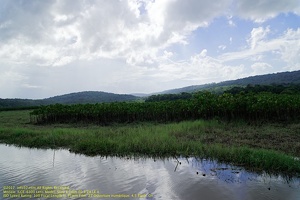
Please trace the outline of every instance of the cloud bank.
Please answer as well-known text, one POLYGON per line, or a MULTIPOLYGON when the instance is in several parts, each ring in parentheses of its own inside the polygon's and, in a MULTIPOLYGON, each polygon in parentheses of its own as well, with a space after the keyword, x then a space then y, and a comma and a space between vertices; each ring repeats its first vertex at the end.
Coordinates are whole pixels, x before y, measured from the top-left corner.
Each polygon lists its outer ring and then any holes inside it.
MULTIPOLYGON (((19 96, 37 98, 78 90, 103 90, 120 93, 141 92, 152 92, 192 84, 196 84, 233 79, 266 71, 295 70, 300 69, 300 27, 287 28, 275 34, 276 30, 266 23, 279 16, 293 14, 298 19, 300 12, 300 4, 298 0, 260 0, 254 1, 238 0, 219 0, 215 1, 203 0, 113 0, 109 1, 99 0, 51 0, 47 1, 33 0, 3 0, 0 9, 0 62, 2 66, 0 70, 0 89, 3 97, 19 96), (240 25, 250 20, 252 28, 248 34, 239 39, 245 41, 230 50, 235 37, 230 35, 230 43, 218 44, 215 52, 205 48, 204 44, 193 45, 191 36, 198 37, 197 32, 210 30, 211 25, 221 18, 227 19, 228 30, 240 30, 240 25), (283 68, 277 69, 270 64, 272 56, 279 58, 283 68), (180 54, 188 50, 194 53, 186 53, 186 58, 178 59, 180 54)), ((210 34, 223 37, 221 28, 218 33, 214 32, 210 34)))

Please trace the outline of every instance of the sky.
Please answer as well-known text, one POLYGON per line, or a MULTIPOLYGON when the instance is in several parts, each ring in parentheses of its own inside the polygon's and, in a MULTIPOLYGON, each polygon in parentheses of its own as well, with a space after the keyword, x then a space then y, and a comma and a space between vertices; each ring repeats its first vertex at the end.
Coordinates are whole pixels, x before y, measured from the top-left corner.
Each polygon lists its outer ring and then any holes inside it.
POLYGON ((0 9, 0 98, 20 98, 39 99, 68 93, 84 91, 101 91, 121 94, 140 93, 152 93, 182 87, 223 81, 263 74, 300 70, 300 0, 294 0, 141 0, 1 0, 0 9))

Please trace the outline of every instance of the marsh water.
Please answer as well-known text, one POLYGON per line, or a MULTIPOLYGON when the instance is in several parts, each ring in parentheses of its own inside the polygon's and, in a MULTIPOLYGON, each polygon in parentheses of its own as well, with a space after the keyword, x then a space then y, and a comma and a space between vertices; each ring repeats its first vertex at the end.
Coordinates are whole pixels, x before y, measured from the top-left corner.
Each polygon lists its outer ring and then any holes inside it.
POLYGON ((300 199, 300 178, 292 178, 288 179, 281 176, 277 176, 269 175, 264 173, 260 174, 249 172, 240 167, 235 167, 209 160, 200 160, 196 158, 172 158, 166 159, 102 157, 100 156, 92 157, 71 153, 67 150, 50 150, 22 148, 0 144, 0 199, 28 199, 18 196, 5 198, 4 190, 7 186, 14 187, 15 193, 17 188, 26 189, 42 187, 55 187, 53 186, 68 187, 69 194, 71 190, 78 195, 80 192, 86 196, 69 196, 61 198, 49 198, 46 195, 41 198, 32 197, 38 199, 133 199, 152 199, 177 200, 184 199, 189 200, 198 199, 229 200, 254 199, 291 200, 300 199), (101 194, 107 194, 106 198, 102 198, 101 194), (86 195, 93 192, 93 195, 86 195))

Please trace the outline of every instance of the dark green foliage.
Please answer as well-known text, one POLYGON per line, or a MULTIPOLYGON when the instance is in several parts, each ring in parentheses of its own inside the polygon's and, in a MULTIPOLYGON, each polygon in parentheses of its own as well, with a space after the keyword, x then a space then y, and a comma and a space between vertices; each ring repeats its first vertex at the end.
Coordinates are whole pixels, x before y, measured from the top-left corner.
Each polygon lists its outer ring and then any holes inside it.
POLYGON ((300 82, 300 70, 296 71, 288 72, 281 72, 272 74, 260 75, 248 77, 230 81, 227 81, 220 83, 217 84, 221 86, 224 85, 243 85, 245 86, 249 84, 256 85, 262 85, 281 84, 286 84, 290 83, 299 84, 300 82))
POLYGON ((261 93, 254 94, 250 93, 241 93, 234 95, 227 93, 220 95, 213 94, 208 92, 199 92, 194 94, 192 99, 171 101, 151 102, 140 103, 134 102, 130 103, 122 102, 94 104, 63 105, 59 104, 40 107, 31 113, 31 121, 38 123, 75 123, 80 122, 101 124, 120 123, 143 122, 143 121, 162 122, 181 121, 185 120, 204 119, 218 118, 226 120, 237 120, 241 119, 253 121, 261 120, 274 121, 298 120, 300 116, 300 95, 283 94, 261 93))
POLYGON ((29 106, 25 107, 8 107, 0 108, 0 112, 3 111, 9 111, 24 110, 31 110, 39 108, 39 106, 29 106))
POLYGON ((0 99, 0 110, 4 110, 17 109, 28 108, 36 106, 43 105, 42 101, 40 100, 22 99, 0 99))
POLYGON ((276 94, 300 94, 300 84, 282 84, 278 85, 274 84, 270 85, 250 85, 250 84, 245 87, 234 87, 226 91, 226 93, 237 94, 241 92, 248 93, 253 93, 268 92, 276 94))
POLYGON ((183 92, 179 94, 164 94, 152 95, 146 98, 145 102, 153 102, 164 101, 168 101, 181 100, 179 99, 184 100, 192 98, 192 94, 190 93, 183 92))

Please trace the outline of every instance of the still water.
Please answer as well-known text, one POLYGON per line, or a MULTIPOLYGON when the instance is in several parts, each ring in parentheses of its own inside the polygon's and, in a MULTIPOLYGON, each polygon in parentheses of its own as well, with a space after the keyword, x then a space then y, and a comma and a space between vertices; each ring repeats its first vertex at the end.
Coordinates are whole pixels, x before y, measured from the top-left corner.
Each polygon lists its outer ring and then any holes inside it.
POLYGON ((300 199, 300 178, 293 178, 288 180, 282 177, 259 174, 248 172, 239 167, 234 167, 208 160, 199 160, 195 158, 172 158, 163 160, 150 158, 139 158, 133 159, 113 157, 88 157, 83 155, 73 154, 66 150, 47 150, 22 148, 0 144, 0 199, 28 199, 19 197, 11 197, 5 198, 4 189, 11 189, 8 187, 13 187, 11 191, 18 192, 34 188, 33 194, 39 187, 45 196, 45 191, 53 191, 54 186, 60 186, 68 189, 60 188, 62 193, 69 196, 61 198, 32 197, 36 199, 150 199, 178 200, 182 199, 187 200, 199 199, 208 200, 248 200, 253 199, 258 200, 262 199, 283 200, 295 200, 300 199), (101 198, 100 194, 107 194, 106 198, 101 198), (79 193, 84 195, 78 198, 79 193))

